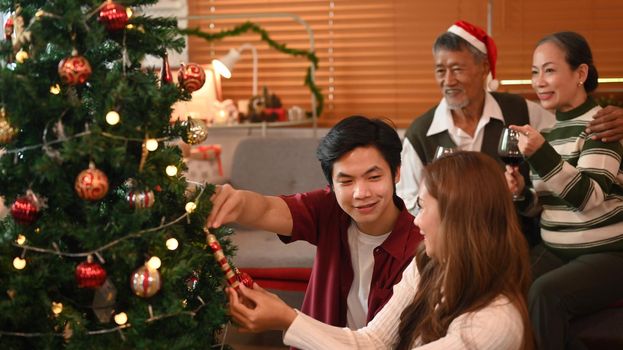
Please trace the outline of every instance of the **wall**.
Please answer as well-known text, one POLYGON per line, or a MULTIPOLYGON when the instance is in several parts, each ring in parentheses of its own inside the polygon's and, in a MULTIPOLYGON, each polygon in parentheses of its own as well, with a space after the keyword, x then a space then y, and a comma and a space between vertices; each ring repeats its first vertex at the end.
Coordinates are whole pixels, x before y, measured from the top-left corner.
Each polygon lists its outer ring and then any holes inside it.
MULTIPOLYGON (((203 144, 217 144, 221 145, 222 149, 221 159, 224 173, 222 178, 218 175, 216 163, 208 161, 194 160, 188 161, 189 173, 198 174, 208 174, 206 178, 196 175, 192 177, 188 176, 189 180, 198 181, 207 181, 213 183, 221 183, 229 177, 232 166, 234 152, 239 142, 243 139, 249 137, 262 137, 260 129, 219 129, 209 131, 208 138, 203 144)), ((314 130, 311 128, 272 128, 267 130, 266 137, 293 137, 297 138, 314 137, 314 130)), ((320 138, 326 135, 328 128, 318 128, 316 131, 316 137, 320 138)), ((401 138, 403 137, 405 130, 400 128, 398 132, 401 138)), ((271 166, 269 163, 265 166, 271 166)))

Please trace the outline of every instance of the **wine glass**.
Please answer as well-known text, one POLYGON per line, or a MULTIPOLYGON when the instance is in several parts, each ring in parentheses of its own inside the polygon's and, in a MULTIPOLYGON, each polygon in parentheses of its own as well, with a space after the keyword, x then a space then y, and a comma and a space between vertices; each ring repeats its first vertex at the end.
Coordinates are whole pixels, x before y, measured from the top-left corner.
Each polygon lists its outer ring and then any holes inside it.
POLYGON ((438 160, 438 159, 453 153, 457 151, 457 149, 452 147, 441 146, 437 146, 433 159, 433 161, 438 160))
MULTIPOLYGON (((504 128, 501 135, 498 147, 498 154, 503 162, 508 165, 517 166, 523 161, 523 157, 518 147, 518 131, 513 130, 508 128, 504 128)), ((522 194, 513 194, 513 201, 520 201, 525 199, 522 194)))

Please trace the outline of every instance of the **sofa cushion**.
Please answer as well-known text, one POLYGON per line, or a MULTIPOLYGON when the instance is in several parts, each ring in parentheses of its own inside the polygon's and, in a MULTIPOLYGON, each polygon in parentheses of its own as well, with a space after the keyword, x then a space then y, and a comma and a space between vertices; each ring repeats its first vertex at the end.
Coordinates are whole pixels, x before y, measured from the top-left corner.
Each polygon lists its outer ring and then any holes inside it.
POLYGON ((267 195, 275 195, 299 193, 327 186, 327 182, 322 172, 319 162, 316 157, 316 150, 319 141, 315 138, 249 138, 241 140, 234 153, 230 179, 230 183, 235 188, 250 190, 267 195))

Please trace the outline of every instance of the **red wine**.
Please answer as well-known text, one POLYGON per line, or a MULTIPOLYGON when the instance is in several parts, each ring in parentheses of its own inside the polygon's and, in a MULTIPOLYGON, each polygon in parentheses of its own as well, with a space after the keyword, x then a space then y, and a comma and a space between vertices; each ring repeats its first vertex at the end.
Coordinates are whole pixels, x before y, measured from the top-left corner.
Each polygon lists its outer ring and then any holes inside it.
POLYGON ((520 164, 523 160, 523 157, 521 156, 500 156, 501 160, 506 164, 516 166, 520 164))

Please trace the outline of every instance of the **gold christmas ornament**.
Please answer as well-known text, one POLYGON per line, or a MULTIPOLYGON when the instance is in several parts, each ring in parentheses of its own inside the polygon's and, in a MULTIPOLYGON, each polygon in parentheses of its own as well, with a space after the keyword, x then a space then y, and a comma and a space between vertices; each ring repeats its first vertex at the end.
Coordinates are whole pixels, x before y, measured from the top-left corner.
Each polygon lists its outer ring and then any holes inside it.
POLYGON ((208 135, 208 128, 205 122, 201 120, 188 117, 187 121, 181 122, 184 129, 181 136, 184 142, 190 145, 193 145, 201 143, 207 139, 208 135))
POLYGON ((8 121, 6 117, 6 112, 3 106, 0 110, 0 144, 7 144, 12 141, 12 140, 16 134, 16 129, 12 128, 8 121))
POLYGON ((16 61, 19 63, 24 63, 29 57, 28 53, 26 51, 22 50, 21 50, 16 53, 16 61))
POLYGON ((52 306, 51 308, 53 313, 56 315, 60 314, 63 310, 63 304, 60 302, 52 302, 52 306))

